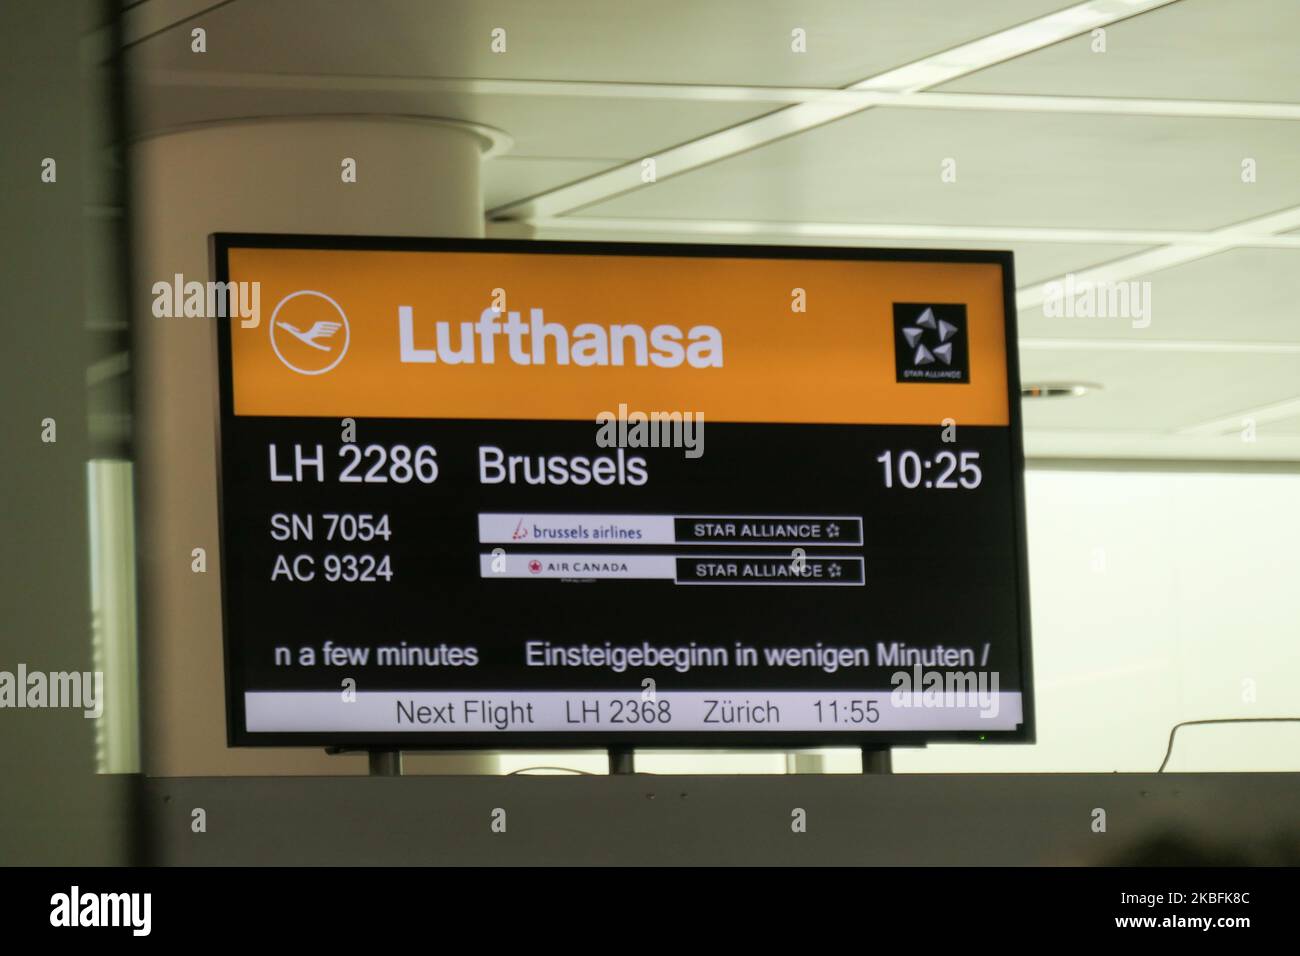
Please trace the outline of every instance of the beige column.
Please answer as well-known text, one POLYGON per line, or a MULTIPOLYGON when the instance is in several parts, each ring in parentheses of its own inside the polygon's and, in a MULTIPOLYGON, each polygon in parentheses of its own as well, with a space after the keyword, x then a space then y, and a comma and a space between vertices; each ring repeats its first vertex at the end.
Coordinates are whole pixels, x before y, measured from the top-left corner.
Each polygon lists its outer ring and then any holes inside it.
MULTIPOLYGON (((141 686, 142 768, 152 776, 366 773, 364 756, 328 756, 320 749, 227 748, 226 743, 216 475, 217 382, 214 321, 206 319, 153 317, 151 286, 181 273, 186 280, 211 280, 208 238, 214 231, 406 236, 480 236, 484 227, 479 172, 482 155, 502 142, 495 133, 462 123, 379 116, 282 118, 219 123, 148 136, 132 146, 132 209, 136 259, 134 337, 141 686), (207 573, 192 571, 193 549, 206 549, 207 573), (343 163, 355 160, 356 182, 344 182, 343 163)), ((494 756, 407 757, 406 772, 493 772, 498 765, 494 756)))

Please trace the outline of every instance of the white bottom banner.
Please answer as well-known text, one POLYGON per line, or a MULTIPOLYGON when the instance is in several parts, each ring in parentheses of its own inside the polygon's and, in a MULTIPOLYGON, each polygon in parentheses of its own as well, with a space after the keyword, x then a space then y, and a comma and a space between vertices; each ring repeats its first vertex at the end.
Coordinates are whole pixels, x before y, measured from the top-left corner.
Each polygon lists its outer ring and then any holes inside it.
POLYGON ((640 692, 582 691, 360 692, 348 703, 338 691, 246 692, 246 730, 251 733, 392 732, 435 733, 624 731, 629 732, 731 731, 835 731, 969 731, 1014 730, 1022 721, 1022 700, 1020 692, 955 695, 877 691, 798 691, 752 692, 728 690, 658 693, 653 700, 643 699, 640 692))

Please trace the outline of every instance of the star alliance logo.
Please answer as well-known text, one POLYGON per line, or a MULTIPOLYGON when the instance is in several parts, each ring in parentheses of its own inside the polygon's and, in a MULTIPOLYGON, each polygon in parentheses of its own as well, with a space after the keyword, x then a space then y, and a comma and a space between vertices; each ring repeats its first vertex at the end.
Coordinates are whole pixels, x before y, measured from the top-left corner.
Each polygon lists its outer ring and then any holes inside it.
POLYGON ((956 326, 942 319, 936 320, 932 308, 927 307, 916 321, 916 327, 903 327, 902 332, 909 346, 916 348, 912 361, 913 365, 918 367, 933 363, 937 358, 947 365, 951 366, 953 344, 951 340, 957 332, 956 326), (937 330, 939 342, 932 351, 928 349, 923 341, 926 329, 937 330))
POLYGON ((966 336, 967 326, 965 304, 894 303, 896 380, 900 382, 969 382, 966 336))

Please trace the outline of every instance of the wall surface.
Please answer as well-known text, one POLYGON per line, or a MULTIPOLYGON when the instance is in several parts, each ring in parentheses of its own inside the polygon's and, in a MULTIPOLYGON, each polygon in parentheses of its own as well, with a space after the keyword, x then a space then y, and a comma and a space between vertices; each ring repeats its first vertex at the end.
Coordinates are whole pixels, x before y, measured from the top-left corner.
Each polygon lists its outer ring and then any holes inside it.
MULTIPOLYGON (((1300 620, 1294 590, 1300 578, 1300 474, 1166 470, 1151 462, 1149 472, 1030 468, 1026 481, 1038 742, 1034 745, 983 748, 950 746, 898 752, 894 770, 905 772, 1150 772, 1160 767, 1172 727, 1182 721, 1212 718, 1300 717, 1300 620)), ((1190 727, 1179 731, 1169 771, 1300 771, 1300 722, 1190 727)))
POLYGON ((773 776, 463 777, 420 778, 162 779, 148 781, 147 798, 157 862, 171 864, 492 865, 496 864, 797 865, 1012 865, 1300 863, 1300 836, 1295 809, 1300 800, 1300 777, 1294 774, 773 776), (206 832, 193 832, 194 809, 205 810, 206 832), (800 809, 806 832, 791 829, 800 809))
MULTIPOLYGON (((6 132, 0 160, 0 262, 5 263, 0 292, 0 323, 5 339, 0 354, 0 425, 4 446, 0 477, 0 670, 14 674, 19 664, 43 673, 92 671, 87 463, 93 452, 88 427, 88 367, 97 356, 88 331, 88 263, 94 260, 87 210, 104 200, 104 171, 97 164, 106 146, 91 133, 101 126, 86 119, 91 110, 111 115, 108 85, 82 57, 95 51, 82 43, 99 5, 7 0, 0 5, 0 128, 6 132), (54 158, 55 181, 42 182, 42 162, 54 158), (44 420, 53 419, 55 442, 43 441, 44 420)), ((0 864, 104 864, 126 860, 131 842, 131 777, 96 777, 96 724, 77 709, 6 709, 0 710, 0 864)))
MULTIPOLYGON (((1173 725, 1190 719, 1300 717, 1300 614, 1296 612, 1295 587, 1300 578, 1300 475, 1292 471, 1200 471, 1154 463, 1117 470, 1032 465, 1025 477, 1038 742, 1033 745, 943 745, 894 752, 894 773, 1008 773, 1153 772, 1160 766, 1173 725)), ((1174 771, 1300 771, 1300 721, 1187 727, 1179 731, 1167 770, 1174 771)), ((659 754, 638 756, 638 767, 661 773, 780 773, 784 767, 782 754, 659 754)), ((519 754, 505 760, 509 769, 546 764, 600 772, 602 758, 519 754)), ((822 751, 813 764, 831 772, 857 772, 861 764, 857 751, 822 751)))
MULTIPOLYGON (((1290 472, 1169 470, 1152 462, 1145 471, 1030 467, 1026 482, 1035 686, 1039 740, 1034 745, 943 746, 895 751, 895 773, 1068 773, 1153 772, 1162 764, 1172 728, 1179 722, 1212 718, 1247 719, 1300 716, 1300 618, 1294 608, 1294 585, 1300 578, 1300 507, 1300 475, 1290 472)), ((1179 731, 1168 768, 1172 771, 1300 771, 1300 722, 1190 726, 1179 731)), ((745 752, 729 754, 646 753, 638 757, 638 768, 661 773, 782 773, 788 765, 784 753, 745 752)), ((607 763, 603 754, 510 753, 501 758, 502 770, 554 765, 600 774, 607 763)), ((822 751, 807 766, 831 772, 855 773, 861 765, 858 751, 822 751)), ((421 758, 407 758, 417 773, 421 758)))
MULTIPOLYGON (((227 123, 147 137, 134 144, 131 152, 137 288, 145 291, 177 274, 202 283, 211 279, 209 237, 214 231, 367 235, 477 235, 482 228, 478 166, 483 142, 475 132, 434 123, 382 117, 315 118, 227 123), (342 157, 357 161, 357 182, 342 181, 342 157)), ((202 318, 158 318, 151 313, 152 301, 142 295, 135 318, 135 362, 141 611, 143 769, 149 775, 264 773, 365 773, 364 757, 327 755, 320 749, 231 749, 226 746, 217 487, 216 321, 202 318), (192 555, 196 547, 204 550, 207 571, 195 574, 192 555)), ((467 773, 474 758, 465 758, 442 769, 467 773)), ((261 321, 267 323, 274 303, 264 303, 261 321)))

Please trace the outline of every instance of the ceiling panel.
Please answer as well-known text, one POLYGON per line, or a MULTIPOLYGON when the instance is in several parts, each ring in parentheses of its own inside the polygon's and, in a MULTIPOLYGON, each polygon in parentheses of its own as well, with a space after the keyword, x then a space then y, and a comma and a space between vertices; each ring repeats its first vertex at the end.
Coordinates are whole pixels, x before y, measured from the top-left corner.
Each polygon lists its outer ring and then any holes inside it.
POLYGON ((1300 103, 1300 47, 1300 4, 1294 0, 1184 0, 1107 27, 1105 53, 1092 52, 1093 37, 1084 35, 953 81, 937 89, 948 92, 1013 93, 1300 103))
MULTIPOLYGON (((1133 276, 1133 282, 1150 284, 1143 293, 1151 323, 1144 328, 1133 327, 1146 319, 1113 318, 1045 317, 1041 308, 1021 311, 1021 335, 1072 338, 1123 338, 1136 342, 1189 340, 1231 342, 1300 343, 1300 249, 1241 248, 1231 250, 1149 274, 1133 276)), ((1300 376, 1293 383, 1300 392, 1300 376)))
POLYGON ((1300 164, 1300 124, 1294 122, 876 108, 585 208, 580 214, 616 217, 698 218, 1135 229, 1204 230, 1300 204, 1300 164), (1241 183, 1240 162, 1247 155, 1273 173, 1252 184, 1241 183), (941 181, 941 164, 950 157, 956 161, 956 182, 941 181))
MULTIPOLYGON (((670 0, 650 6, 591 0, 330 0, 230 0, 185 23, 154 33, 129 51, 139 133, 245 116, 378 113, 459 119, 498 128, 514 140, 510 150, 485 162, 482 177, 486 209, 516 203, 782 109, 782 102, 722 102, 689 84, 841 87, 1073 5, 1072 0, 807 0, 798 4, 670 0), (653 100, 611 86, 601 96, 559 96, 544 87, 479 94, 437 78, 676 84, 681 98, 653 100), (208 53, 190 53, 189 28, 208 29, 208 53), (808 53, 790 52, 790 31, 807 31, 808 53), (490 52, 491 30, 507 29, 507 52, 490 52)), ((695 157, 690 171, 571 210, 560 199, 542 222, 489 223, 488 234, 564 239, 723 242, 972 249, 1011 248, 1021 288, 1153 250, 1126 231, 1211 231, 1300 205, 1300 121, 1064 111, 1065 103, 1022 112, 1016 103, 980 104, 981 109, 878 107, 757 145, 727 158, 695 157), (969 239, 879 240, 815 235, 817 224, 985 228, 1013 227, 1098 231, 1085 243, 969 239), (1256 160, 1257 182, 1240 182, 1244 158, 1256 160), (957 182, 942 181, 941 162, 956 160, 957 182)), ((1300 419, 1287 404, 1300 396, 1300 249, 1211 249, 1206 256, 1131 278, 1150 283, 1151 324, 1135 329, 1131 319, 1048 319, 1036 308, 1020 314, 1022 371, 1026 381, 1091 381, 1104 388, 1078 399, 1024 403, 1030 454, 1141 457, 1300 458, 1300 419), (1280 405, 1260 418, 1258 443, 1182 429, 1280 405)), ((1300 103, 1300 0, 1178 0, 1108 27, 1106 53, 1094 53, 1087 33, 945 84, 942 92, 1300 103)), ((156 26, 169 23, 168 10, 191 12, 196 0, 143 0, 135 10, 156 26)))
POLYGON ((481 181, 486 207, 501 205, 593 174, 609 167, 610 162, 589 160, 504 157, 484 162, 481 172, 481 181))
POLYGON ((500 129, 512 138, 511 156, 578 158, 589 160, 640 158, 669 143, 691 139, 770 111, 773 106, 702 101, 695 102, 435 93, 406 90, 308 90, 243 87, 166 86, 139 88, 135 100, 135 123, 141 134, 231 117, 326 115, 393 115, 434 117, 474 122, 500 129))
POLYGON ((1264 423, 1258 426, 1258 434, 1266 436, 1274 435, 1295 438, 1300 438, 1300 414, 1276 421, 1264 423))
POLYGON ((536 227, 532 232, 537 238, 588 241, 615 241, 751 243, 761 245, 842 246, 862 248, 908 248, 1012 251, 1014 258, 1015 279, 1018 285, 1050 280, 1070 270, 1076 271, 1143 251, 1147 247, 1100 244, 1052 243, 1008 243, 996 241, 930 240, 893 240, 889 239, 804 236, 781 233, 782 223, 770 223, 766 232, 760 222, 753 233, 709 232, 704 222, 700 231, 657 227, 653 220, 644 219, 633 222, 619 222, 617 229, 601 228, 602 222, 594 217, 575 217, 536 227))
MULTIPOLYGON (((363 4, 301 0, 235 0, 141 44, 136 53, 139 66, 175 69, 400 76, 476 77, 710 84, 842 86, 970 40, 1072 5, 1071 0, 999 0, 993 8, 963 0, 873 0, 802 0, 798 4, 756 3, 751 0, 658 0, 652 5, 587 0, 368 0, 363 4), (188 29, 196 24, 207 28, 209 52, 200 57, 190 53, 188 29), (807 53, 791 52, 791 30, 806 30, 807 53), (506 52, 491 52, 491 30, 506 30, 506 52)), ((182 6, 150 0, 150 6, 182 6)))
POLYGON ((1023 402, 1025 428, 1039 430, 1073 429, 1121 432, 1172 431, 1300 396, 1300 355, 1061 351, 1021 350, 1022 381, 1027 382, 1081 381, 1103 385, 1102 389, 1077 398, 1040 399, 1023 402))

